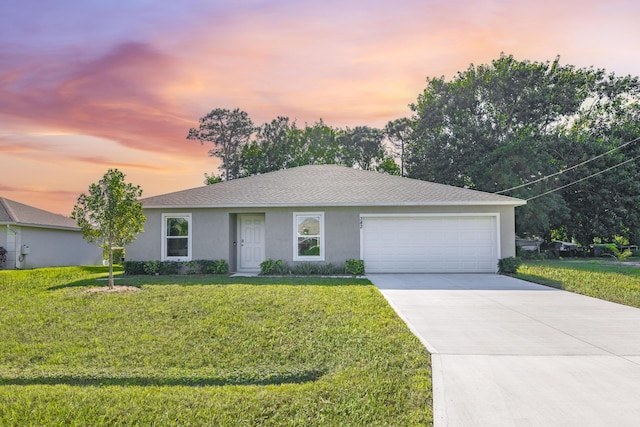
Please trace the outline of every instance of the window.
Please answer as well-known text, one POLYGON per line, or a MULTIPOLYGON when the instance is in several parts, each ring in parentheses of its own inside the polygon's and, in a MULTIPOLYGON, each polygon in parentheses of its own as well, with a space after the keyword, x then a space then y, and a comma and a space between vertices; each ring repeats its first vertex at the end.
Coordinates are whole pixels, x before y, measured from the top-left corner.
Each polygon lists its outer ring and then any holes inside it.
POLYGON ((324 261, 324 213, 294 213, 294 260, 301 261, 324 261))
POLYGON ((162 214, 163 224, 162 251, 162 260, 188 261, 191 260, 191 214, 162 214))

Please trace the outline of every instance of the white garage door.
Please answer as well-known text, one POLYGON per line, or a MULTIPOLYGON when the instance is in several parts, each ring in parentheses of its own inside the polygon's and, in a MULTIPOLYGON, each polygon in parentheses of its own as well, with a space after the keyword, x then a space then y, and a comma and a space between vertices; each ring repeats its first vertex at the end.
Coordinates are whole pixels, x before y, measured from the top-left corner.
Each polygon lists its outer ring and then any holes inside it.
POLYGON ((363 216, 362 221, 361 240, 362 258, 365 262, 365 270, 369 273, 421 273, 482 272, 493 273, 497 271, 498 247, 497 216, 363 216))

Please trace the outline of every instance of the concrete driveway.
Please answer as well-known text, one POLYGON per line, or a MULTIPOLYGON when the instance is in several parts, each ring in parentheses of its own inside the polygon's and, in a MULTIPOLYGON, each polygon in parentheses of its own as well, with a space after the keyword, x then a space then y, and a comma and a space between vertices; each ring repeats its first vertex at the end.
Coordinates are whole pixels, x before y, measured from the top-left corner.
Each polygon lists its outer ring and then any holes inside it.
POLYGON ((367 275, 432 354, 435 426, 640 426, 640 310, 530 283, 499 275, 464 274, 400 275, 367 275))

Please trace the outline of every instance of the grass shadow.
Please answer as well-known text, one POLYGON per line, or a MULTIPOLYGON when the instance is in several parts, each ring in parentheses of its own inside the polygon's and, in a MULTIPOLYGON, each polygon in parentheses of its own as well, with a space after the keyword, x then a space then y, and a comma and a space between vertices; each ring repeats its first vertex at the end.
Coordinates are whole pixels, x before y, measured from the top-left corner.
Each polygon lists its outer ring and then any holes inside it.
POLYGON ((6 378, 0 377, 0 386, 16 385, 20 386, 43 385, 62 385, 91 387, 104 386, 187 386, 195 387, 228 386, 238 385, 243 386, 259 386, 293 384, 302 384, 316 381, 326 374, 326 370, 308 370, 294 373, 277 373, 269 375, 258 376, 249 374, 226 377, 111 377, 89 376, 47 376, 6 378))
MULTIPOLYGON (((327 286, 370 286, 371 282, 367 279, 346 277, 342 278, 307 276, 278 276, 234 277, 226 275, 168 275, 164 276, 128 275, 121 274, 114 277, 116 285, 124 285, 140 288, 145 285, 168 285, 191 286, 222 285, 244 285, 255 286, 272 285, 327 286)), ((85 279, 49 287, 48 290, 53 291, 65 288, 107 286, 106 278, 99 279, 85 279)))
MULTIPOLYGON (((108 278, 102 278, 82 279, 71 282, 48 287, 47 290, 52 291, 68 288, 99 287, 108 287, 108 278)), ((121 275, 114 275, 114 284, 117 286, 133 286, 139 288, 142 286, 140 285, 126 283, 121 279, 125 278, 121 275)))

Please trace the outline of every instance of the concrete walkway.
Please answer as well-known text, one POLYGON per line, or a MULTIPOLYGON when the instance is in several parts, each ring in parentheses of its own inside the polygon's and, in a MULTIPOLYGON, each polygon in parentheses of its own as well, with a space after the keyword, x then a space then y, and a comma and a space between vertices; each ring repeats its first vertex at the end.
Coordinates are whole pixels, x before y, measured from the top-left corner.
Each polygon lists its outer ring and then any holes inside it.
POLYGON ((563 426, 640 426, 640 310, 497 275, 454 274, 453 275, 367 275, 432 354, 435 426, 563 426))

